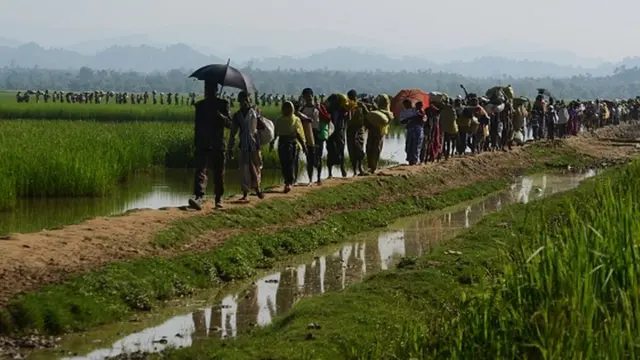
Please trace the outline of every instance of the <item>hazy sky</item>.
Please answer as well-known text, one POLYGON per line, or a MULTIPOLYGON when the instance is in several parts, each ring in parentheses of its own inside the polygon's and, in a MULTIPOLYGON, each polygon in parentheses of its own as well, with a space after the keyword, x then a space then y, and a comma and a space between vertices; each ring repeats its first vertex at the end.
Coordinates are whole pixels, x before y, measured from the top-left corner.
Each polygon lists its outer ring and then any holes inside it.
POLYGON ((513 50, 522 51, 534 43, 540 48, 568 50, 585 57, 599 57, 611 60, 640 55, 640 22, 636 20, 640 9, 640 2, 636 0, 541 0, 517 3, 512 0, 465 0, 449 1, 415 0, 396 1, 384 0, 248 0, 240 1, 212 0, 0 0, 0 36, 25 41, 32 40, 48 46, 64 45, 116 36, 147 34, 155 41, 182 41, 216 49, 249 46, 265 46, 282 53, 297 53, 324 47, 343 45, 381 48, 396 53, 412 54, 427 53, 431 50, 490 43, 492 38, 508 39, 513 50))

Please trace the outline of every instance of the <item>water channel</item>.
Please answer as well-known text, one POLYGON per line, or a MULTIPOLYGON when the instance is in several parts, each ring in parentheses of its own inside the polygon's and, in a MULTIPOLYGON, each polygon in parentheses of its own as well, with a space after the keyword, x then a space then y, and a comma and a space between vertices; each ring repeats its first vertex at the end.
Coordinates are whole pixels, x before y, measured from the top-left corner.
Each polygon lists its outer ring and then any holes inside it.
MULTIPOLYGON (((520 178, 507 190, 480 200, 441 211, 403 219, 381 231, 365 234, 339 246, 319 251, 315 254, 291 259, 284 265, 265 274, 251 284, 234 288, 223 288, 215 294, 193 299, 179 307, 168 308, 137 323, 120 323, 87 333, 70 335, 61 344, 61 350, 54 350, 58 358, 72 360, 102 359, 128 352, 143 351, 150 352, 161 351, 169 347, 187 347, 203 339, 235 337, 255 326, 268 325, 275 317, 285 314, 295 303, 303 298, 343 289, 352 284, 360 282, 365 276, 392 268, 401 257, 424 255, 433 244, 452 238, 472 226, 485 216, 511 203, 524 203, 577 187, 584 179, 595 175, 595 170, 580 174, 544 174, 520 178)), ((51 351, 31 355, 35 360, 55 357, 51 351)))

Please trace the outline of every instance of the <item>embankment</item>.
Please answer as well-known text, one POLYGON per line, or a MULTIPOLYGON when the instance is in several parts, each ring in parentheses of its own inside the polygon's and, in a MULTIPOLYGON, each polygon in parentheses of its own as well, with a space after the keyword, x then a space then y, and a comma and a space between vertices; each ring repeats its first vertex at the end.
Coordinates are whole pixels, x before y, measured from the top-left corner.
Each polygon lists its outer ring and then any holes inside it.
POLYGON ((224 211, 212 211, 208 208, 202 213, 174 209, 135 212, 118 217, 100 218, 58 230, 14 235, 0 242, 0 301, 4 307, 0 311, 0 330, 5 333, 35 329, 47 332, 61 332, 121 319, 133 310, 149 310, 163 300, 192 293, 199 288, 209 287, 219 282, 245 278, 253 275, 257 267, 269 267, 274 260, 290 254, 305 252, 368 229, 385 225, 394 218, 444 207, 498 190, 507 183, 511 176, 548 167, 582 166, 628 159, 635 151, 635 145, 609 140, 636 138, 640 132, 634 124, 602 129, 599 134, 611 139, 601 140, 593 136, 583 136, 565 141, 533 144, 510 152, 491 153, 453 159, 446 162, 418 167, 398 166, 371 177, 333 180, 318 188, 297 188, 290 194, 271 193, 268 200, 246 204, 232 204, 224 211), (597 154, 585 155, 593 148, 598 148, 597 154))
POLYGON ((640 162, 606 171, 598 177, 588 180, 577 189, 537 202, 509 206, 487 217, 462 236, 437 245, 425 257, 403 259, 396 269, 375 275, 342 291, 303 300, 289 313, 267 328, 257 329, 249 336, 229 341, 203 340, 187 349, 169 351, 159 355, 138 354, 137 358, 189 359, 214 358, 254 359, 259 358, 282 359, 330 358, 341 359, 396 359, 427 358, 458 359, 557 358, 612 359, 635 358, 639 355, 635 343, 640 333, 640 327, 636 320, 640 306, 638 287, 640 253, 634 240, 640 232, 638 224, 640 188, 640 162))

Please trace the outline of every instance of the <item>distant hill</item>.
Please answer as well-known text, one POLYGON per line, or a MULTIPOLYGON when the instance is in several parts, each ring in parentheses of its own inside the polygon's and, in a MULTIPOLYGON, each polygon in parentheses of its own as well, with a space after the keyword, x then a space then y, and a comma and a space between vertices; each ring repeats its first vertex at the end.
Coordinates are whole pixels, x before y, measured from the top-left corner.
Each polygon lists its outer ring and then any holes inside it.
POLYGON ((115 45, 137 47, 142 45, 146 45, 158 48, 163 48, 169 45, 165 43, 159 43, 152 40, 150 36, 146 35, 132 35, 128 36, 124 36, 107 38, 96 40, 86 41, 66 46, 60 46, 68 50, 74 51, 84 55, 94 55, 99 52, 115 45))
POLYGON ((63 49, 46 49, 35 43, 28 43, 16 47, 0 46, 0 66, 25 67, 36 67, 50 69, 76 69, 85 66, 95 69, 108 69, 112 70, 145 72, 160 71, 167 71, 171 69, 194 69, 206 64, 223 62, 223 60, 214 56, 209 56, 202 54, 183 44, 170 45, 164 48, 159 48, 146 45, 136 46, 112 46, 98 52, 94 55, 84 55, 74 51, 63 49))
MULTIPOLYGON (((399 70, 414 71, 428 69, 476 77, 492 77, 506 75, 517 77, 568 77, 581 74, 604 75, 611 74, 619 64, 603 63, 593 68, 588 68, 566 65, 560 65, 549 61, 533 60, 520 60, 512 59, 502 56, 471 56, 470 49, 465 49, 469 60, 460 60, 445 62, 438 62, 415 56, 411 57, 393 58, 382 54, 340 47, 313 54, 306 57, 296 58, 288 56, 262 59, 257 59, 251 62, 251 67, 264 70, 294 69, 314 70, 318 69, 351 71, 376 70, 388 71, 399 70)), ((441 61, 443 54, 438 54, 441 61)))
MULTIPOLYGON (((515 59, 504 52, 496 51, 494 56, 484 47, 469 47, 447 52, 436 52, 419 56, 392 57, 377 51, 347 47, 337 47, 301 57, 285 56, 268 56, 271 52, 265 46, 246 46, 237 50, 234 65, 241 67, 248 66, 254 69, 267 70, 284 70, 385 71, 411 71, 430 70, 434 72, 454 73, 470 77, 500 77, 505 75, 519 78, 532 77, 568 77, 584 74, 599 76, 611 74, 622 66, 629 68, 640 65, 640 58, 627 58, 619 63, 602 62, 595 59, 581 59, 568 52, 548 52, 544 53, 522 52, 523 59, 515 59), (570 65, 574 63, 594 64, 590 67, 570 65), (558 59, 558 63, 541 59, 550 57, 558 59), (240 61, 252 58, 250 61, 240 61)), ((35 43, 17 45, 12 39, 0 38, 0 66, 54 69, 78 69, 84 66, 94 69, 146 72, 160 71, 165 72, 172 69, 193 69, 209 63, 224 63, 228 54, 207 55, 202 52, 214 53, 212 49, 200 47, 201 52, 183 43, 171 45, 133 45, 147 40, 146 36, 132 36, 72 45, 69 49, 59 48, 46 49, 35 43), (115 42, 122 44, 99 49, 100 44, 108 44, 115 42)))

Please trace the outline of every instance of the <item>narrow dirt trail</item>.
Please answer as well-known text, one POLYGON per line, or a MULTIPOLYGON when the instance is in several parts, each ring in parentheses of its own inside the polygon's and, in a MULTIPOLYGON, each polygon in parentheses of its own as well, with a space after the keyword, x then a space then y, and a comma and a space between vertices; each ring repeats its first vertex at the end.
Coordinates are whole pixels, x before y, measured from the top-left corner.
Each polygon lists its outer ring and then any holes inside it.
MULTIPOLYGON (((41 285, 60 281, 71 275, 88 271, 113 262, 151 256, 169 256, 188 251, 202 251, 212 249, 230 236, 244 230, 219 230, 207 233, 180 249, 163 250, 152 245, 152 240, 155 233, 165 228, 174 220, 202 214, 198 211, 170 208, 163 210, 142 210, 115 217, 98 217, 79 224, 58 229, 25 234, 15 234, 0 240, 0 306, 5 305, 11 297, 21 292, 34 289, 41 285)), ((433 163, 420 166, 398 166, 381 171, 377 176, 393 176, 423 172, 427 175, 435 175, 448 180, 423 191, 425 195, 438 193, 450 189, 467 186, 473 183, 511 175, 532 160, 531 155, 516 147, 513 151, 488 153, 472 156, 457 157, 441 163, 433 163)), ((632 157, 639 150, 635 143, 629 141, 640 137, 640 125, 635 123, 601 129, 595 134, 587 134, 561 141, 563 146, 568 146, 584 154, 598 158, 615 160, 632 157)), ((322 186, 296 187, 288 194, 270 193, 265 201, 272 199, 293 199, 314 190, 360 180, 364 177, 326 180, 322 186)), ((224 210, 213 210, 210 201, 206 203, 203 212, 207 213, 254 205, 260 202, 256 198, 249 203, 239 204, 232 198, 227 201, 224 210)), ((317 214, 307 219, 298 219, 298 224, 306 224, 318 219, 317 214)), ((278 226, 262 230, 277 230, 278 226)))

